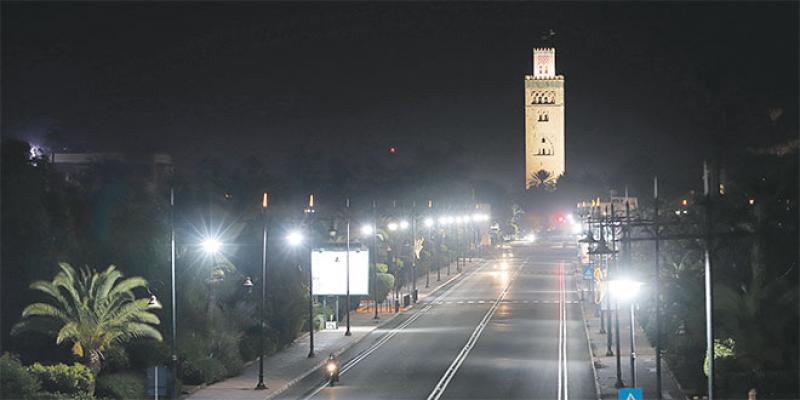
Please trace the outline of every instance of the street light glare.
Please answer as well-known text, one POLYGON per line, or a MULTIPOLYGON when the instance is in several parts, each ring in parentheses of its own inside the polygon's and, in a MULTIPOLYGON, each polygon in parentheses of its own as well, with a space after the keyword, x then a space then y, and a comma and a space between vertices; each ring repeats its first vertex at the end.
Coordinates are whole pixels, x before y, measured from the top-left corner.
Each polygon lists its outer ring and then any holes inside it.
POLYGON ((206 238, 201 242, 201 246, 204 251, 208 254, 214 254, 218 252, 222 246, 221 242, 215 238, 206 238))
POLYGON ((387 226, 387 228, 391 231, 396 231, 398 228, 398 224, 394 222, 390 222, 387 226))
POLYGON ((361 231, 363 235, 371 235, 373 232, 373 227, 370 225, 364 225, 361 227, 361 231))
POLYGON ((303 242, 303 236, 301 232, 297 231, 292 231, 286 237, 287 241, 290 246, 295 247, 299 245, 303 242))
POLYGON ((612 295, 615 298, 622 301, 630 300, 636 297, 642 284, 641 282, 628 279, 609 280, 609 289, 612 295))
POLYGON ((400 228, 404 230, 408 228, 409 226, 409 222, 404 220, 400 222, 400 228))
POLYGON ((434 224, 434 220, 431 218, 426 218, 424 221, 425 226, 428 227, 432 227, 434 224))

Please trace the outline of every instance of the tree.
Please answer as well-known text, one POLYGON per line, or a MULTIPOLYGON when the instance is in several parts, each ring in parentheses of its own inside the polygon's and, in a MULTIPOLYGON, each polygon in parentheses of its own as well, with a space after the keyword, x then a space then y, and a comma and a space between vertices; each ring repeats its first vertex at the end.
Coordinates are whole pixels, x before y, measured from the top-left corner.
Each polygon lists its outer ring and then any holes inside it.
POLYGON ((554 176, 551 172, 544 170, 539 170, 531 175, 529 182, 532 186, 539 187, 543 187, 546 189, 554 189, 556 185, 557 179, 558 177, 554 176))
POLYGON ((29 285, 31 289, 40 291, 51 298, 51 303, 34 303, 27 306, 22 313, 23 320, 14 327, 14 334, 27 329, 38 329, 56 335, 56 343, 71 342, 73 354, 86 360, 95 377, 101 369, 101 361, 104 353, 113 343, 122 343, 138 337, 162 340, 161 334, 152 326, 160 323, 159 318, 149 310, 161 307, 151 303, 150 298, 135 298, 134 289, 147 287, 147 282, 141 277, 123 278, 122 274, 112 265, 102 272, 91 271, 87 268, 78 272, 70 264, 61 262, 59 266, 62 270, 50 281, 36 281, 29 285))

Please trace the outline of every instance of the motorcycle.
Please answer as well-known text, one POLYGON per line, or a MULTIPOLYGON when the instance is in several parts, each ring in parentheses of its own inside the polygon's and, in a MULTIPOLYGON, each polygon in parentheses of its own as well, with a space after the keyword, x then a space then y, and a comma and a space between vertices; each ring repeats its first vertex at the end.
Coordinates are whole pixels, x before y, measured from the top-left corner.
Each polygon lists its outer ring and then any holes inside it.
POLYGON ((326 363, 325 368, 327 377, 330 386, 334 386, 335 382, 339 382, 339 367, 337 361, 330 360, 326 363))

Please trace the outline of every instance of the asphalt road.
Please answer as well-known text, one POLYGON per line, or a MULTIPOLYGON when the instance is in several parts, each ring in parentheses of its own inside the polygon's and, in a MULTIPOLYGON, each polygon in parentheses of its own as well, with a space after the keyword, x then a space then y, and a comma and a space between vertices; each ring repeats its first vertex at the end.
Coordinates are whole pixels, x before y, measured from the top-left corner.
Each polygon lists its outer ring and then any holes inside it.
POLYGON ((562 247, 560 242, 545 242, 506 251, 514 257, 503 257, 501 253, 452 285, 441 290, 437 297, 415 307, 417 311, 398 319, 376 331, 341 357, 343 368, 340 384, 334 387, 324 386, 322 373, 311 375, 283 394, 280 398, 347 399, 591 399, 596 399, 587 340, 573 277, 568 267, 575 254, 575 247, 562 247))

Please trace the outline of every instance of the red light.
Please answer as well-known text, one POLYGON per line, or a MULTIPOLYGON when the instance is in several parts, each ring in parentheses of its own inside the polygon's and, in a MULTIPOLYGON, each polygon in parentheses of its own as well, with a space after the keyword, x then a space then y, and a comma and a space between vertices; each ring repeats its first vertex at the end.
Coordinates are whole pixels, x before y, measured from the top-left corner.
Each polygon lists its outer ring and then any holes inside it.
POLYGON ((388 152, 391 154, 395 154, 397 150, 396 147, 392 146, 393 147, 389 147, 388 152))
POLYGON ((562 216, 558 216, 557 219, 557 220, 559 223, 563 223, 565 220, 566 219, 562 216))

